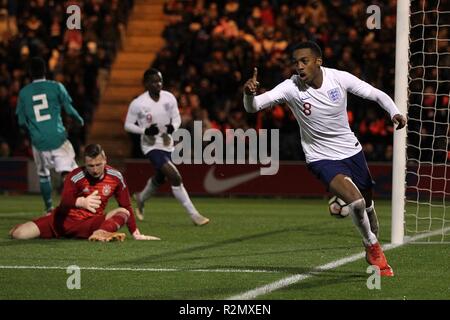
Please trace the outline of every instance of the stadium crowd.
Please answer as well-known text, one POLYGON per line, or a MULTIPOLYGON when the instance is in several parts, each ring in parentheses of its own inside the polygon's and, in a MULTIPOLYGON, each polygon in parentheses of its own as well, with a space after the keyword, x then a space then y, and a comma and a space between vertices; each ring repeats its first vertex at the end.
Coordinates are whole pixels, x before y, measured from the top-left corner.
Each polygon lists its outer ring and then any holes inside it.
MULTIPOLYGON (((247 1, 227 0, 166 0, 164 9, 168 22, 163 34, 167 44, 159 53, 152 66, 159 69, 164 76, 165 88, 177 97, 182 118, 182 127, 192 128, 194 120, 203 120, 204 129, 215 128, 224 131, 229 128, 278 128, 280 132, 280 160, 303 160, 297 124, 287 106, 281 105, 254 115, 246 115, 242 105, 242 84, 251 74, 254 66, 258 67, 261 91, 270 89, 293 72, 287 53, 289 46, 299 41, 310 39, 321 45, 325 66, 346 70, 394 97, 396 1, 350 0, 251 0, 247 1), (366 25, 369 14, 365 12, 369 5, 378 5, 381 10, 381 29, 370 30, 366 25)), ((29 142, 17 127, 14 114, 18 91, 29 80, 25 71, 27 59, 39 53, 48 59, 51 77, 65 84, 74 101, 74 105, 89 125, 101 91, 101 85, 119 47, 129 12, 133 4, 133 0, 88 0, 68 1, 34 0, 30 1, 0 0, 0 155, 29 155, 29 142), (84 14, 82 31, 64 28, 65 7, 72 3, 81 5, 84 14)), ((412 104, 416 105, 409 113, 419 121, 408 121, 410 125, 426 136, 412 136, 410 142, 418 147, 409 149, 413 157, 419 148, 439 144, 442 150, 446 150, 447 139, 433 139, 437 129, 446 138, 449 125, 423 126, 421 119, 448 119, 448 81, 438 88, 439 81, 421 82, 422 70, 418 68, 412 71, 412 104)), ((348 113, 350 124, 363 146, 368 161, 390 161, 392 157, 392 142, 393 126, 386 113, 375 103, 348 95, 348 113)), ((77 126, 66 119, 69 136, 77 152, 85 140, 86 129, 77 126)), ((420 37, 424 34, 436 38, 436 29, 418 29, 412 29, 412 36, 420 37)), ((448 48, 448 28, 441 28, 439 37, 447 41, 439 41, 439 51, 448 48)), ((419 158, 429 158, 433 154, 429 152, 421 152, 419 158)), ((422 56, 416 56, 417 64, 422 64, 422 56)), ((133 157, 142 156, 136 147, 133 157)), ((432 77, 438 71, 429 68, 432 77)), ((427 55, 426 59, 434 59, 433 55, 427 55)), ((422 2, 416 0, 415 5, 420 6, 422 2)), ((441 158, 449 157, 445 151, 441 158)), ((448 63, 444 58, 439 63, 448 63)), ((424 44, 417 41, 419 48, 424 44)))
MULTIPOLYGON (((297 124, 290 111, 283 104, 256 115, 246 115, 242 105, 242 80, 249 78, 254 66, 258 67, 258 78, 261 84, 261 91, 270 89, 286 78, 290 77, 293 71, 287 53, 291 44, 308 39, 318 42, 323 49, 324 65, 348 71, 393 96, 395 59, 395 2, 335 0, 331 1, 306 0, 302 1, 278 0, 247 1, 227 0, 210 1, 206 0, 188 1, 168 0, 165 6, 165 12, 168 16, 168 24, 164 32, 167 45, 160 53, 153 65, 165 75, 165 86, 178 97, 184 126, 189 128, 194 120, 204 120, 204 126, 224 130, 228 128, 280 128, 280 160, 303 160, 297 124), (382 29, 370 31, 366 26, 366 7, 372 4, 380 5, 382 15, 382 29)), ((351 125, 363 145, 368 160, 391 160, 393 127, 389 118, 377 104, 354 96, 349 96, 348 113, 351 125)))
POLYGON ((31 144, 25 133, 18 127, 15 112, 19 90, 30 81, 27 69, 31 57, 40 56, 48 61, 48 78, 56 80, 64 84, 73 100, 73 104, 88 125, 82 127, 72 121, 70 117, 64 119, 70 139, 77 153, 84 143, 89 126, 111 64, 119 48, 129 12, 133 5, 133 0, 69 0, 65 1, 43 0, 20 1, 16 0, 0 0, 0 156, 22 156, 31 157, 31 144), (81 30, 66 28, 66 20, 69 16, 65 9, 70 5, 78 5, 82 11, 81 30))

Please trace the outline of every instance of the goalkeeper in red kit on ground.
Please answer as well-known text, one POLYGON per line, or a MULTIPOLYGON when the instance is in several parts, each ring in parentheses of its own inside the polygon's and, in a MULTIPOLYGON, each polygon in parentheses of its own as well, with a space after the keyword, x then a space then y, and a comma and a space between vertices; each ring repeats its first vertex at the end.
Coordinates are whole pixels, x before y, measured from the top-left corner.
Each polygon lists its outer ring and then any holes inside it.
POLYGON ((159 238, 141 234, 137 227, 130 200, 128 188, 122 174, 117 170, 106 164, 106 156, 101 146, 97 144, 86 145, 84 154, 85 166, 73 170, 65 179, 60 205, 46 215, 16 226, 10 232, 10 236, 15 239, 52 238, 58 238, 62 237, 88 239, 92 241, 102 241, 106 242, 115 240, 123 241, 126 235, 117 231, 126 224, 131 235, 137 240, 159 240, 159 238), (105 211, 108 201, 113 195, 116 199, 119 207, 107 213, 105 211))

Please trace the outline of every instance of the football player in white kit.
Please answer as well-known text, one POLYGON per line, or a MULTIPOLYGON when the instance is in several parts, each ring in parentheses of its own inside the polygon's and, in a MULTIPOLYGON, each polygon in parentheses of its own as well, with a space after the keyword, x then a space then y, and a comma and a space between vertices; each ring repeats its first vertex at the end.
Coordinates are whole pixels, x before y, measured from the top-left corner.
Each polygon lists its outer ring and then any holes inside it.
POLYGON ((125 123, 125 130, 129 132, 141 135, 141 148, 143 153, 155 168, 155 173, 153 177, 149 178, 144 189, 140 192, 133 194, 137 204, 136 215, 140 220, 144 220, 144 202, 152 196, 156 191, 167 179, 171 185, 172 191, 176 199, 183 205, 194 224, 199 226, 207 224, 210 220, 199 213, 192 203, 186 190, 183 185, 181 175, 171 160, 171 153, 174 149, 172 134, 180 126, 181 122, 177 101, 174 95, 167 91, 162 90, 163 82, 162 74, 157 69, 151 68, 145 71, 143 78, 143 83, 146 91, 132 101, 129 107, 125 123))
POLYGON ((406 119, 399 111, 392 99, 386 94, 347 72, 329 68, 322 67, 322 55, 320 47, 316 43, 308 41, 296 45, 292 51, 293 64, 297 74, 281 83, 271 90, 260 95, 256 95, 259 84, 257 80, 257 71, 255 67, 253 77, 244 84, 244 106, 247 112, 253 113, 280 103, 286 103, 292 111, 298 122, 300 128, 301 142, 308 168, 327 186, 328 190, 348 203, 345 210, 349 210, 354 223, 362 235, 368 263, 379 267, 381 276, 394 276, 393 271, 387 261, 377 238, 378 224, 372 198, 373 182, 360 144, 349 126, 347 114, 347 92, 375 101, 390 114, 390 118, 397 126, 397 130, 406 126, 406 119))

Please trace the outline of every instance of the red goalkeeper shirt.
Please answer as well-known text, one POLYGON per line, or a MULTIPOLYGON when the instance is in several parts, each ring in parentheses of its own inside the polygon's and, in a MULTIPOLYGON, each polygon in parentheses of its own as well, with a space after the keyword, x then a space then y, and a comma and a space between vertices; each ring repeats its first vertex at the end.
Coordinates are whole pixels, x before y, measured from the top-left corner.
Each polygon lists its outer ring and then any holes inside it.
POLYGON ((60 216, 68 216, 75 220, 83 220, 95 215, 104 215, 108 201, 114 194, 119 206, 125 208, 130 212, 130 216, 127 222, 128 231, 132 234, 136 229, 136 223, 131 204, 128 188, 122 175, 118 170, 106 165, 104 174, 101 179, 97 179, 90 176, 85 169, 85 167, 81 167, 74 170, 66 176, 60 204, 55 211, 55 215, 60 216), (85 197, 94 192, 96 189, 101 199, 100 207, 93 213, 85 209, 76 207, 75 202, 78 197, 85 197))

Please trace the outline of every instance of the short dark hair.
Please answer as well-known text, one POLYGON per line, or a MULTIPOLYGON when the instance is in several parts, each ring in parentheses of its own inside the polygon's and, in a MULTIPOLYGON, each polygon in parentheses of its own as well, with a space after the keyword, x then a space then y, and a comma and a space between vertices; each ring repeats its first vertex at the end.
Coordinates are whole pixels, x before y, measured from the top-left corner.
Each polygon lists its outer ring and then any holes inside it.
POLYGON ((84 150, 84 156, 86 157, 95 158, 100 155, 100 154, 105 155, 104 151, 100 144, 90 144, 86 146, 84 150))
POLYGON ((293 46, 291 52, 291 56, 296 50, 301 49, 310 49, 316 57, 322 58, 322 53, 321 49, 317 43, 312 41, 304 41, 293 46))
POLYGON ((29 72, 32 79, 37 79, 45 77, 46 67, 45 61, 42 58, 38 57, 34 57, 30 59, 29 72))
POLYGON ((150 78, 150 77, 159 73, 161 72, 158 69, 154 68, 149 68, 144 72, 143 79, 143 83, 145 84, 150 78))

